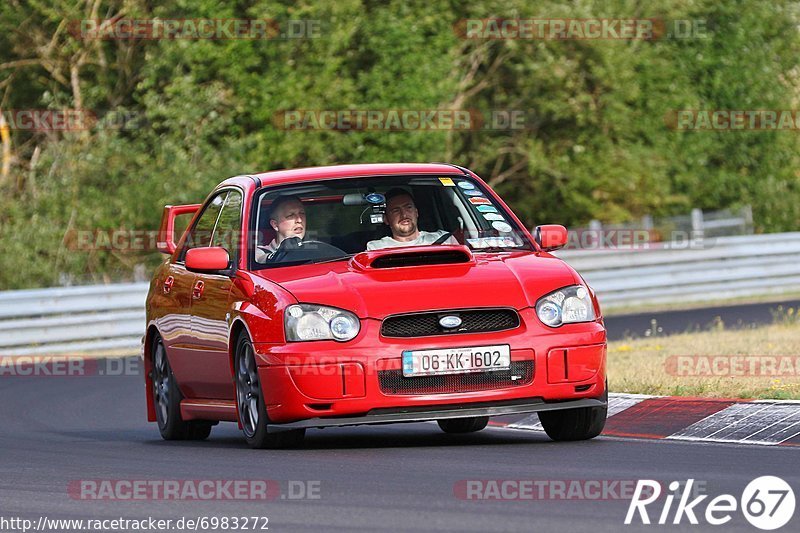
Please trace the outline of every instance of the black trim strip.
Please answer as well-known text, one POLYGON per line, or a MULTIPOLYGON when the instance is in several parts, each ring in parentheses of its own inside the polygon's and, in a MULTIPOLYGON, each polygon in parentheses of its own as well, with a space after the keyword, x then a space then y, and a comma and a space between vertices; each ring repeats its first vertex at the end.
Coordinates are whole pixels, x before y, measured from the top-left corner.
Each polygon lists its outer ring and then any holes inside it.
POLYGON ((455 168, 459 170, 465 175, 469 176, 469 173, 466 168, 452 163, 440 162, 432 162, 429 164, 438 164, 450 166, 455 168))
POLYGON ((493 404, 480 404, 476 407, 465 404, 461 406, 431 406, 422 410, 413 407, 395 412, 371 412, 362 416, 334 418, 314 418, 283 424, 269 424, 267 428, 268 432, 277 432, 295 429, 351 426, 369 424, 406 423, 458 418, 485 416, 497 416, 545 411, 593 407, 607 407, 607 401, 587 398, 583 399, 548 403, 540 399, 524 399, 517 403, 500 402, 493 404))

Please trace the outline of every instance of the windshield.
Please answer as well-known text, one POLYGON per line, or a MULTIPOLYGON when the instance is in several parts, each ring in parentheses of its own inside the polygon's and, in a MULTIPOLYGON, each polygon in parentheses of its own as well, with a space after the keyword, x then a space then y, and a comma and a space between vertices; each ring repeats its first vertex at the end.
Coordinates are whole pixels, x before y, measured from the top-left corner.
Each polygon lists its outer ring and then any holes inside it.
POLYGON ((253 263, 256 269, 345 259, 359 252, 413 246, 443 246, 464 244, 474 251, 495 252, 534 249, 521 230, 502 207, 477 182, 462 176, 398 176, 331 180, 262 189, 256 193, 255 238, 251 246, 253 263))

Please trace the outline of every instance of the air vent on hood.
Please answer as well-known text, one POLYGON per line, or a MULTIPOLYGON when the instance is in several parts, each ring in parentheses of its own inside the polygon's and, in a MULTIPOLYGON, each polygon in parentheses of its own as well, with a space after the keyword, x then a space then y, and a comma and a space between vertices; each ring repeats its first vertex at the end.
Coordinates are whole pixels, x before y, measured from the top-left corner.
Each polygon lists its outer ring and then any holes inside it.
POLYGON ((388 255, 376 258, 370 265, 372 269, 418 266, 442 264, 448 264, 467 263, 471 261, 469 255, 460 250, 442 250, 438 251, 415 252, 413 253, 388 255))

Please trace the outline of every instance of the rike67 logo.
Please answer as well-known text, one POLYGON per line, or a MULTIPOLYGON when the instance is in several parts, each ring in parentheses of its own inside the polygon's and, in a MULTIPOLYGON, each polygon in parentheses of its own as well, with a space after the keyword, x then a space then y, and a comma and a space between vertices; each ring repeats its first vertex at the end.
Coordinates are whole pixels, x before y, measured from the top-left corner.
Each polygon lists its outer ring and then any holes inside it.
POLYGON ((709 495, 699 495, 691 499, 694 479, 688 479, 684 484, 677 481, 671 482, 659 513, 657 500, 662 496, 662 485, 656 480, 638 480, 624 523, 628 525, 640 520, 642 524, 652 524, 650 512, 658 513, 652 517, 658 525, 684 523, 684 519, 693 525, 699 524, 702 518, 709 525, 723 525, 733 520, 734 516, 740 511, 751 525, 762 530, 775 530, 787 524, 793 516, 795 508, 795 495, 790 485, 781 478, 773 476, 762 476, 751 481, 744 490, 739 500, 729 494, 723 494, 705 502, 709 495), (678 499, 673 512, 673 502, 678 499))

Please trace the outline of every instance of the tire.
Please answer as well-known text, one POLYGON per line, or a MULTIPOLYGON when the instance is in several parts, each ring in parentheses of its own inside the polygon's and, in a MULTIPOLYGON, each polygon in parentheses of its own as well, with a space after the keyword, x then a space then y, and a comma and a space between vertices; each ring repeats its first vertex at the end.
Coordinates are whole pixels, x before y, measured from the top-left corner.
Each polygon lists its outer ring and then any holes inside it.
POLYGON ((305 434, 305 429, 291 430, 274 433, 268 433, 268 419, 265 406, 263 387, 260 382, 255 360, 255 353, 249 338, 243 331, 237 339, 234 360, 235 381, 238 418, 246 441, 250 447, 257 449, 274 449, 298 447, 302 444, 305 434))
POLYGON ((450 433, 459 434, 476 432, 482 430, 487 426, 489 419, 488 415, 483 417, 476 417, 438 420, 437 422, 440 428, 446 433, 450 433))
POLYGON ((156 335, 153 340, 151 347, 152 359, 152 367, 153 397, 159 431, 164 440, 205 440, 210 434, 213 423, 206 421, 184 421, 181 416, 180 409, 180 404, 182 397, 168 359, 166 349, 160 336, 156 335))
POLYGON ((188 423, 187 432, 185 438, 187 440, 204 440, 208 438, 211 432, 213 423, 209 422, 193 421, 188 423))
MULTIPOLYGON (((605 425, 607 414, 607 405, 600 407, 588 407, 582 408, 539 412, 538 416, 547 435, 554 441, 569 441, 588 440, 600 435, 605 425)), ((607 404, 608 398, 607 385, 606 390, 602 398, 607 404)))

